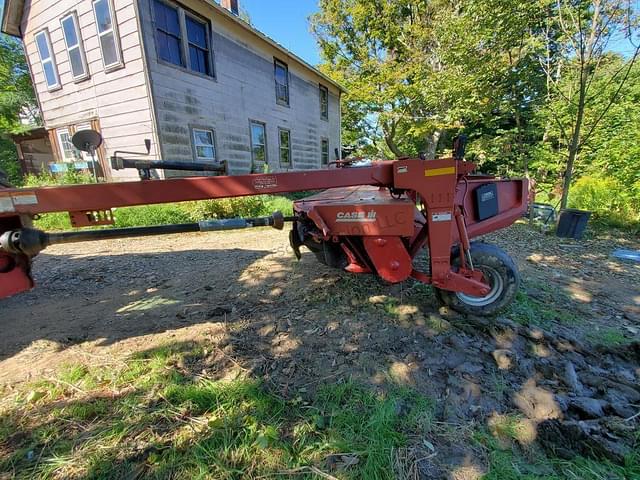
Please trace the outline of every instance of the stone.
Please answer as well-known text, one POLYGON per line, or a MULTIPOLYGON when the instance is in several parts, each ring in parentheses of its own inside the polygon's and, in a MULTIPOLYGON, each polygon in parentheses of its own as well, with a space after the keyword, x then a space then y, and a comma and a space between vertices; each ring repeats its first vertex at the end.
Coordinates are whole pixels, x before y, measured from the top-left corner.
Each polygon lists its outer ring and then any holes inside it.
POLYGON ((579 393, 582 391, 582 387, 580 383, 574 366, 572 362, 566 361, 564 366, 563 375, 562 379, 567 386, 574 392, 579 393))
POLYGON ((492 352, 492 355, 499 369, 504 370, 508 370, 511 368, 513 361, 512 361, 514 354, 510 350, 506 349, 497 349, 492 352))
POLYGON ((610 409, 614 415, 624 418, 624 419, 629 418, 636 414, 638 412, 632 406, 625 402, 615 402, 610 404, 610 409))
POLYGON ((210 317, 216 317, 231 313, 232 309, 228 307, 222 306, 218 306, 210 310, 209 310, 207 315, 210 317))
POLYGON ((575 411, 581 418, 594 419, 603 417, 604 415, 603 407, 608 405, 608 402, 601 400, 588 397, 578 397, 571 399, 569 406, 571 410, 575 411))
POLYGON ((565 459, 572 459, 579 455, 592 458, 605 458, 620 464, 624 463, 624 459, 631 451, 629 447, 623 443, 609 440, 600 435, 601 431, 597 426, 590 425, 585 422, 566 421, 564 422, 557 419, 552 419, 541 422, 537 427, 537 438, 541 445, 553 455, 565 459))

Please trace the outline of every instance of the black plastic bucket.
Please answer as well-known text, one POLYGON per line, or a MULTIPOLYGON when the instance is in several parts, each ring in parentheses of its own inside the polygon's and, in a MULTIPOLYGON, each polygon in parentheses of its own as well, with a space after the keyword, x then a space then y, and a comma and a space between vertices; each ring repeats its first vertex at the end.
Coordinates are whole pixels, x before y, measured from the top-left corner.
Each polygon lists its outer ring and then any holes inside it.
POLYGON ((580 239, 582 238, 584 232, 591 214, 592 212, 575 209, 567 209, 560 212, 556 233, 557 237, 580 239))

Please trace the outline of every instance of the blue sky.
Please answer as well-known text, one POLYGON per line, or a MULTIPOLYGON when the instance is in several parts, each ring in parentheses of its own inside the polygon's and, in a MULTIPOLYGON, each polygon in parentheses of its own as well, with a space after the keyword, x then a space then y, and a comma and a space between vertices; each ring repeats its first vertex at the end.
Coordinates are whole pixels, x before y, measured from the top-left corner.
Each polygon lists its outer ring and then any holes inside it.
POLYGON ((312 65, 318 64, 320 60, 318 49, 314 38, 309 30, 309 24, 307 17, 318 10, 317 0, 239 0, 241 6, 247 10, 251 18, 253 26, 267 35, 312 65))

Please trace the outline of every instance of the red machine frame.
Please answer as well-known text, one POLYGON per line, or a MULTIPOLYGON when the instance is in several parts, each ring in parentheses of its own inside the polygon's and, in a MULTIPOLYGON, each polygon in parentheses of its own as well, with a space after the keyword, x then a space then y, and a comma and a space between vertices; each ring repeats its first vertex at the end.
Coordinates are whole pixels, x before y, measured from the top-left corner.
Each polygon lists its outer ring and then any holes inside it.
MULTIPOLYGON (((375 163, 370 166, 268 174, 182 178, 178 179, 17 189, 0 189, 0 234, 28 227, 32 218, 39 214, 53 212, 69 212, 74 226, 111 224, 110 208, 140 205, 349 187, 370 186, 367 198, 345 203, 322 195, 296 202, 294 207, 295 221, 310 220, 316 225, 315 241, 340 243, 349 260, 348 271, 374 271, 389 282, 398 282, 410 277, 441 289, 479 296, 485 295, 490 288, 480 271, 467 263, 471 238, 508 226, 525 212, 528 198, 528 183, 526 179, 502 180, 493 177, 470 175, 476 164, 450 158, 437 160, 405 159, 375 163), (477 187, 495 183, 500 210, 490 218, 480 220, 474 211, 472 193, 477 187), (430 268, 428 272, 417 271, 413 266, 413 258, 426 246, 429 252, 430 268), (452 247, 461 245, 460 266, 453 268, 452 263, 452 247), (362 246, 349 248, 349 238, 362 239, 362 246), (369 230, 363 227, 368 212, 374 212, 369 230), (334 203, 339 218, 326 213, 334 203), (396 218, 401 211, 405 220, 396 218)), ((34 287, 30 272, 31 258, 36 252, 0 249, 0 299, 34 287)), ((344 197, 350 191, 339 190, 344 197)))

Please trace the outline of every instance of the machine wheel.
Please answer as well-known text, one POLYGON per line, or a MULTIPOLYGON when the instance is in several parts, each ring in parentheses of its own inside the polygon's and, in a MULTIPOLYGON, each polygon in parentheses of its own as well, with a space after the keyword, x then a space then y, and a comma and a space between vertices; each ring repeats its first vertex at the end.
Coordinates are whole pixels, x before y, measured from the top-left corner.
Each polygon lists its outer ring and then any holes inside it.
POLYGON ((318 261, 330 267, 343 269, 349 264, 346 256, 339 245, 326 242, 322 242, 319 246, 318 249, 312 250, 318 261))
MULTIPOLYGON (((436 297, 445 305, 461 313, 480 315, 494 315, 511 303, 515 296, 519 287, 520 280, 518 270, 512 259, 502 250, 496 246, 479 242, 473 242, 470 249, 471 255, 475 269, 481 270, 491 286, 491 291, 485 296, 477 297, 459 292, 454 292, 435 288, 436 297)), ((457 247, 452 255, 452 266, 458 267, 460 260, 457 247)))

